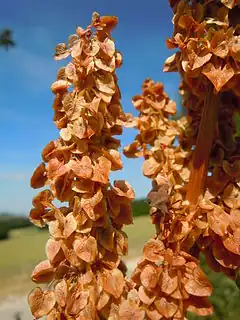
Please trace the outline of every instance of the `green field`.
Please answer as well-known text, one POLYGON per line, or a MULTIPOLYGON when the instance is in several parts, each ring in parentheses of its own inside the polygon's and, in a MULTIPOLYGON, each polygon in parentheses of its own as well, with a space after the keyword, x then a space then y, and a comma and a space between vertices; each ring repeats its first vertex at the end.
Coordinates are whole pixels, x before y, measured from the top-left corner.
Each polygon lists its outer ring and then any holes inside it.
POLYGON ((34 266, 39 261, 45 258, 45 254, 44 250, 45 244, 48 238, 48 232, 44 231, 40 232, 34 227, 12 230, 10 233, 10 238, 7 240, 0 241, 0 279, 1 284, 0 289, 0 298, 8 294, 19 294, 24 291, 28 290, 31 284, 29 277, 34 266))

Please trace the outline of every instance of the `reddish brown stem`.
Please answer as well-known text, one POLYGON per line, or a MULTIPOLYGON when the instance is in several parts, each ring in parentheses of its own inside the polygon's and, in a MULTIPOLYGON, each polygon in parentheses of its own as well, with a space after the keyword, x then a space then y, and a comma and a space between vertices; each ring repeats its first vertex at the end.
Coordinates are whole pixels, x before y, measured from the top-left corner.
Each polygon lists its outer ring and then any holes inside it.
POLYGON ((190 203, 192 205, 197 205, 199 197, 204 192, 206 177, 207 177, 208 169, 209 158, 213 142, 215 127, 217 119, 219 104, 219 99, 218 95, 215 95, 213 91, 213 87, 212 85, 207 88, 204 105, 202 112, 200 124, 197 138, 196 147, 194 153, 192 167, 189 180, 186 198, 190 203))

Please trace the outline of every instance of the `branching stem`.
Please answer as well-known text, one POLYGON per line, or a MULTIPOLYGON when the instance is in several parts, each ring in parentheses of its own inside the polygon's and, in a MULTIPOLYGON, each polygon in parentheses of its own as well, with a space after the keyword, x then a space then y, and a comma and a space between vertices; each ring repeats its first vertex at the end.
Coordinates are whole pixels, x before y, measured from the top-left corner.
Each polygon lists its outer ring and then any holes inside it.
POLYGON ((208 171, 209 158, 212 147, 214 136, 215 127, 217 119, 219 106, 219 96, 213 93, 213 85, 209 85, 207 88, 204 105, 203 109, 197 138, 196 147, 193 158, 192 167, 189 180, 187 194, 186 198, 194 207, 198 202, 199 196, 203 194, 205 187, 205 183, 208 171))

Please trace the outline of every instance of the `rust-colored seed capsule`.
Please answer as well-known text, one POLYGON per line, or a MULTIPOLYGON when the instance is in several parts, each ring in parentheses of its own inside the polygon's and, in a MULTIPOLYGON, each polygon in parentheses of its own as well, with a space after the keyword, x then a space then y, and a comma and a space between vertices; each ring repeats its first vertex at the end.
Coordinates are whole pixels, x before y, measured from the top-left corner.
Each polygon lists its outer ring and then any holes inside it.
POLYGON ((240 41, 239 24, 240 8, 236 0, 228 1, 222 0, 217 3, 213 1, 192 1, 192 3, 181 1, 169 1, 174 11, 174 32, 172 38, 167 40, 168 48, 179 48, 178 52, 165 61, 165 71, 179 71, 182 77, 180 92, 183 97, 183 105, 187 108, 188 116, 191 122, 180 137, 180 143, 195 150, 191 167, 190 181, 187 190, 187 198, 195 207, 195 211, 192 215, 192 221, 199 230, 197 240, 198 247, 204 252, 211 267, 216 271, 221 271, 235 279, 240 266, 239 236, 240 226, 238 222, 240 215, 239 210, 240 200, 239 179, 239 135, 236 120, 238 116, 240 99, 239 84, 239 63, 240 41))
POLYGON ((189 165, 192 157, 192 150, 181 143, 176 146, 174 142, 177 136, 180 139, 189 123, 185 118, 178 121, 170 120, 170 116, 176 113, 176 104, 165 94, 162 83, 155 83, 147 78, 142 85, 142 95, 133 97, 133 103, 139 114, 137 119, 129 119, 127 125, 133 124, 139 132, 136 137, 134 142, 124 148, 124 154, 129 157, 137 157, 144 156, 145 160, 142 169, 144 175, 152 179, 152 188, 147 197, 150 207, 151 221, 156 225, 156 236, 148 241, 143 249, 143 258, 138 264, 132 275, 132 280, 138 293, 138 306, 145 311, 148 319, 183 319, 187 311, 192 311, 199 315, 212 314, 212 305, 206 298, 212 294, 212 287, 207 278, 200 268, 198 259, 190 254, 186 243, 191 246, 191 242, 196 240, 198 235, 193 228, 192 224, 187 221, 191 213, 189 202, 185 200, 186 194, 186 187, 189 182, 190 169, 189 165))
POLYGON ((163 91, 163 86, 148 79, 143 83, 142 94, 133 98, 133 104, 140 114, 132 125, 140 131, 134 142, 123 150, 127 157, 144 157, 143 174, 153 180, 153 186, 148 196, 152 221, 156 227, 156 236, 145 245, 142 259, 133 273, 132 278, 139 296, 138 305, 145 310, 148 319, 184 319, 188 310, 204 317, 214 311, 208 299, 212 292, 211 285, 199 266, 198 258, 201 251, 206 255, 209 265, 216 271, 221 271, 230 277, 235 278, 240 266, 240 252, 239 248, 240 230, 239 219, 240 215, 239 162, 239 132, 237 120, 239 116, 239 40, 239 6, 236 1, 190 1, 169 1, 174 13, 173 21, 174 29, 172 38, 167 40, 168 49, 177 48, 177 52, 166 60, 163 71, 178 71, 182 78, 179 91, 183 98, 183 104, 187 109, 187 115, 176 122, 169 120, 169 115, 174 113, 173 109, 168 109, 169 99, 163 91), (176 136, 179 144, 173 145, 176 136))
POLYGON ((35 288, 29 295, 29 302, 32 313, 36 319, 45 316, 49 319, 110 319, 118 315, 122 298, 127 295, 127 285, 125 279, 126 268, 120 258, 128 251, 127 236, 122 230, 123 225, 132 224, 132 215, 131 202, 134 198, 133 188, 125 181, 114 181, 113 186, 109 181, 109 172, 122 169, 122 163, 119 151, 120 141, 112 136, 122 133, 121 121, 125 118, 120 102, 120 94, 114 69, 121 65, 121 55, 115 48, 115 44, 109 33, 117 23, 117 17, 101 17, 94 12, 91 24, 84 30, 78 27, 75 35, 69 36, 68 45, 62 43, 56 46, 55 60, 59 60, 70 56, 73 60, 59 70, 57 79, 50 88, 55 95, 54 105, 54 122, 60 131, 59 139, 50 142, 42 152, 43 161, 35 171, 31 179, 31 187, 38 188, 48 185, 49 189, 40 192, 33 200, 33 208, 30 213, 30 220, 40 228, 48 224, 50 236, 46 246, 47 260, 40 262, 35 268, 32 274, 32 280, 37 283, 48 283, 52 289, 35 288), (53 199, 65 202, 64 206, 58 207, 54 204, 53 199))

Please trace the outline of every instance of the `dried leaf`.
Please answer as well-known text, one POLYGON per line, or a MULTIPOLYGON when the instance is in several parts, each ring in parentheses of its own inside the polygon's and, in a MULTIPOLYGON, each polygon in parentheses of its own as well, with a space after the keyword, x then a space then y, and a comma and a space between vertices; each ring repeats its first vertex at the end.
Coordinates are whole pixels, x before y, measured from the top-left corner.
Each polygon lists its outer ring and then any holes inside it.
POLYGON ((168 299, 164 297, 160 297, 162 298, 157 299, 154 301, 154 305, 155 305, 157 309, 160 314, 168 319, 169 319, 174 316, 178 309, 178 307, 174 300, 168 299))
POLYGON ((167 211, 167 205, 169 198, 168 192, 169 188, 169 184, 166 182, 164 182, 159 185, 154 185, 152 190, 148 193, 147 197, 150 207, 155 207, 165 214, 167 211))
POLYGON ((211 304, 207 298, 203 297, 200 298, 198 297, 191 296, 189 300, 185 303, 187 307, 187 311, 195 313, 196 315, 203 316, 207 316, 212 314, 213 312, 213 308, 211 304))
POLYGON ((54 291, 42 291, 42 289, 38 287, 36 289, 32 290, 28 297, 28 302, 30 306, 31 310, 32 313, 35 318, 38 319, 50 313, 52 309, 53 309, 56 302, 55 295, 54 291))
POLYGON ((115 16, 101 16, 100 19, 100 26, 103 27, 106 32, 110 32, 114 29, 118 22, 118 18, 115 16))
POLYGON ((70 141, 72 137, 71 130, 70 132, 69 128, 62 128, 60 131, 60 135, 63 140, 66 141, 70 141))
POLYGON ((51 158, 51 156, 56 147, 55 144, 55 142, 54 141, 50 141, 44 148, 42 152, 42 157, 43 161, 48 162, 51 158))
POLYGON ((51 89, 53 93, 63 92, 67 90, 67 88, 72 84, 69 81, 65 80, 59 80, 55 81, 51 86, 51 89))
POLYGON ((117 217, 113 217, 113 219, 116 224, 123 225, 128 225, 133 223, 132 211, 132 207, 131 205, 126 203, 127 204, 121 203, 119 211, 117 217))
POLYGON ((229 225, 231 220, 230 216, 219 207, 215 207, 213 210, 208 212, 207 215, 209 227, 217 234, 221 236, 223 236, 227 233, 227 229, 229 225))
POLYGON ((144 286, 140 286, 138 290, 139 297, 141 301, 145 304, 149 306, 153 303, 156 297, 154 294, 148 291, 147 290, 144 286))
POLYGON ((72 233, 76 231, 77 227, 77 222, 73 214, 74 213, 70 213, 65 217, 64 221, 64 225, 63 236, 66 238, 70 237, 72 234, 72 233))
POLYGON ((225 268, 234 270, 238 268, 240 265, 240 259, 238 255, 234 254, 226 249, 224 245, 220 239, 216 239, 212 244, 212 254, 214 258, 221 266, 225 268))
POLYGON ((72 131, 73 135, 75 135, 78 139, 82 139, 86 138, 86 133, 87 129, 86 124, 83 118, 81 117, 80 117, 74 121, 72 131))
POLYGON ((34 269, 31 276, 32 281, 39 283, 46 283, 52 280, 54 276, 54 269, 48 260, 43 260, 45 261, 41 261, 34 269))
POLYGON ((126 197, 128 199, 133 200, 135 196, 133 189, 129 183, 127 181, 123 180, 115 180, 114 183, 114 187, 111 189, 120 197, 126 197))
POLYGON ((59 161, 57 158, 52 158, 48 163, 47 169, 48 173, 49 180, 50 179, 54 179, 59 177, 62 176, 68 172, 68 169, 66 165, 64 165, 64 163, 59 161))
POLYGON ((101 202, 103 198, 103 194, 100 188, 99 187, 95 194, 84 194, 81 199, 81 206, 90 218, 90 219, 95 220, 94 210, 93 210, 96 205, 101 202))
POLYGON ((145 160, 143 164, 142 169, 144 175, 151 178, 151 177, 156 175, 160 170, 161 166, 153 157, 148 158, 150 159, 145 160))
POLYGON ((102 292, 98 300, 97 306, 97 310, 99 310, 99 311, 103 309, 108 303, 110 298, 110 294, 106 293, 108 292, 103 291, 102 292))
POLYGON ((223 243, 226 249, 235 254, 240 255, 240 228, 239 228, 235 230, 234 231, 232 235, 229 234, 223 241, 223 243))
POLYGON ((229 50, 229 48, 228 39, 227 39, 225 30, 222 29, 218 31, 215 31, 213 36, 211 40, 211 48, 213 53, 221 58, 225 59, 228 54, 229 50))
POLYGON ((63 202, 70 201, 71 198, 72 200, 73 195, 72 188, 71 188, 73 177, 73 176, 72 172, 67 172, 67 173, 56 178, 54 182, 51 186, 52 189, 55 194, 55 197, 59 198, 57 199, 63 202))
POLYGON ((55 288, 55 292, 56 300, 57 304, 61 306, 62 308, 65 307, 67 299, 68 289, 67 283, 65 279, 63 279, 58 283, 57 284, 55 288))
POLYGON ((120 230, 116 230, 115 233, 115 246, 117 254, 121 256, 124 255, 126 255, 128 252, 128 240, 127 236, 124 232, 120 230))
POLYGON ((72 58, 77 58, 81 56, 83 48, 83 43, 80 39, 79 41, 76 41, 71 48, 71 54, 72 58))
POLYGON ((145 318, 145 311, 140 309, 133 301, 125 300, 121 303, 119 311, 119 316, 121 320, 144 320, 145 318))
POLYGON ((178 63, 180 53, 174 53, 174 54, 168 57, 165 61, 164 65, 163 72, 176 72, 177 70, 177 61, 178 63))
POLYGON ((113 296, 117 299, 122 295, 123 290, 125 281, 122 273, 119 269, 108 270, 110 271, 105 270, 105 271, 101 276, 103 285, 103 289, 107 292, 113 296))
POLYGON ((103 52, 111 58, 114 56, 115 50, 115 46, 114 41, 109 38, 107 38, 101 43, 100 41, 100 47, 102 51, 103 49, 103 52))
POLYGON ((92 180, 96 182, 101 182, 99 183, 107 184, 108 183, 109 175, 111 168, 111 162, 106 158, 102 156, 98 159, 98 161, 93 168, 93 175, 92 180))
POLYGON ((89 299, 89 292, 87 291, 82 291, 77 285, 72 291, 67 299, 67 305, 66 307, 68 314, 74 316, 80 313, 80 311, 86 307, 89 299))
POLYGON ((144 258, 148 260, 149 261, 157 263, 161 258, 162 255, 165 248, 165 247, 162 241, 160 240, 150 239, 145 245, 143 249, 143 252, 144 258))
POLYGON ((156 268, 149 264, 143 268, 143 269, 140 275, 140 279, 142 284, 146 289, 153 290, 156 286, 158 282, 159 278, 158 272, 157 272, 156 268))
POLYGON ((205 64, 211 59, 212 55, 212 53, 210 53, 206 45, 204 44, 198 43, 200 42, 194 39, 192 40, 190 40, 187 44, 188 56, 189 62, 189 66, 191 70, 194 70, 201 67, 205 64))
POLYGON ((100 49, 100 47, 99 42, 97 38, 93 37, 90 42, 88 42, 87 46, 84 47, 83 50, 86 55, 87 56, 89 57, 93 57, 97 55, 100 49))
POLYGON ((177 289, 178 285, 178 280, 177 273, 172 270, 173 271, 165 269, 164 269, 162 273, 161 272, 160 281, 161 285, 160 285, 162 292, 163 292, 168 295, 169 295, 172 293, 177 289))
POLYGON ((232 8, 236 5, 236 1, 234 0, 221 0, 221 1, 227 8, 232 9, 234 9, 232 8))
POLYGON ((73 247, 78 257, 86 262, 91 264, 95 261, 97 253, 97 243, 95 238, 91 236, 88 236, 90 237, 79 239, 75 239, 74 242, 73 247))
POLYGON ((47 180, 47 177, 45 165, 44 163, 41 163, 35 170, 32 176, 30 184, 32 188, 37 189, 35 188, 40 188, 44 186, 47 180))
POLYGON ((120 153, 118 151, 114 149, 111 149, 107 151, 109 152, 104 153, 104 156, 110 160, 111 162, 111 169, 112 171, 121 170, 123 167, 120 153))
POLYGON ((64 59, 68 57, 70 53, 65 43, 60 43, 56 46, 55 51, 54 59, 56 60, 60 60, 64 59))
POLYGON ((95 58, 94 60, 96 67, 107 72, 113 72, 115 69, 115 57, 112 57, 111 61, 108 62, 103 60, 104 59, 99 58, 95 58))
POLYGON ((192 295, 201 297, 206 296, 210 296, 212 293, 212 287, 208 279, 201 269, 193 263, 186 263, 186 265, 189 271, 192 272, 192 276, 187 279, 187 277, 184 281, 184 287, 187 292, 192 295))
POLYGON ((83 156, 81 160, 71 160, 68 164, 69 169, 71 169, 77 177, 84 179, 90 179, 92 176, 92 164, 91 159, 87 156, 83 156))
POLYGON ((105 94, 113 95, 115 91, 115 85, 113 77, 111 74, 107 74, 103 76, 99 76, 95 78, 96 86, 100 92, 107 93, 105 94))
POLYGON ((164 317, 154 308, 148 308, 146 311, 146 313, 150 320, 160 320, 164 317))
POLYGON ((50 263, 53 264, 57 263, 64 259, 64 255, 62 250, 61 247, 60 242, 53 239, 49 239, 47 242, 46 247, 46 254, 50 263))
POLYGON ((212 63, 209 62, 208 64, 203 67, 202 73, 211 81, 215 88, 218 93, 226 83, 233 77, 235 73, 233 69, 230 65, 226 64, 225 64, 223 68, 222 68, 221 64, 220 64, 216 66, 212 63))
POLYGON ((109 226, 106 228, 102 228, 97 231, 96 237, 100 245, 107 250, 112 251, 113 251, 114 247, 114 244, 115 230, 109 226))
POLYGON ((234 184, 229 184, 224 190, 224 192, 222 198, 222 199, 227 206, 232 209, 236 209, 240 208, 240 194, 238 188, 233 185, 234 184))

